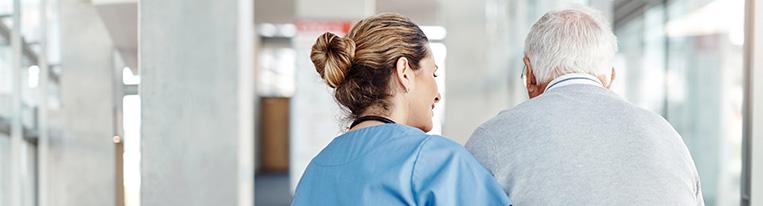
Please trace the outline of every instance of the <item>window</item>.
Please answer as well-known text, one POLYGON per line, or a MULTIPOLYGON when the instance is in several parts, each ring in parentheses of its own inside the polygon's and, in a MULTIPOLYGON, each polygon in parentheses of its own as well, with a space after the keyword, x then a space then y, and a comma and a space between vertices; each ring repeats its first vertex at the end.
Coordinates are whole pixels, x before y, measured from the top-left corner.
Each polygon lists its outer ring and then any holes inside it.
POLYGON ((618 80, 614 89, 628 100, 638 105, 663 115, 682 136, 693 157, 699 174, 706 205, 739 205, 741 164, 742 132, 743 72, 744 0, 721 0, 707 1, 677 0, 655 5, 649 5, 642 14, 615 28, 620 44, 620 50, 617 59, 618 80))

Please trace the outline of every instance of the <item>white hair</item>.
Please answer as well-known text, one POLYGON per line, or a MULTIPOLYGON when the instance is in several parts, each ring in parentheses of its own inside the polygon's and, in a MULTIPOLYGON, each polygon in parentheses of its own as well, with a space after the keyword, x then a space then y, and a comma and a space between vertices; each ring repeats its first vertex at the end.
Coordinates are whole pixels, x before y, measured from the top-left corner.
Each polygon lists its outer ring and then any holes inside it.
POLYGON ((534 76, 539 83, 546 83, 564 74, 577 73, 584 73, 596 76, 610 74, 612 61, 617 50, 617 40, 608 23, 600 12, 586 7, 581 7, 548 12, 533 25, 525 40, 525 54, 529 59, 534 76))

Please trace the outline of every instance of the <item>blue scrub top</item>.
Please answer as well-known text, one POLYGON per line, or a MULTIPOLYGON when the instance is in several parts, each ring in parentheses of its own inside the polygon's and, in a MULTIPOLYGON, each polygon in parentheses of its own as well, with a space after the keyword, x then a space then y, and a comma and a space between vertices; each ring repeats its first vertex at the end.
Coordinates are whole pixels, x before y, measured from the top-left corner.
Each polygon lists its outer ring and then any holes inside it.
POLYGON ((460 145, 441 136, 429 135, 416 128, 398 124, 385 124, 348 132, 336 138, 310 162, 298 185, 292 204, 296 206, 309 205, 380 205, 386 206, 399 205, 510 205, 510 201, 492 175, 460 145))

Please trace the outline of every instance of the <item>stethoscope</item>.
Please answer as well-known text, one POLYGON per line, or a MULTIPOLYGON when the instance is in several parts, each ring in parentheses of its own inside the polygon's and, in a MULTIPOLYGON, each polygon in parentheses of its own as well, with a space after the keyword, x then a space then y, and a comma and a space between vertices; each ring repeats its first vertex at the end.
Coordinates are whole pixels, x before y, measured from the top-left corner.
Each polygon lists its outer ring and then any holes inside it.
POLYGON ((348 128, 352 128, 361 123, 367 121, 377 121, 382 122, 386 124, 395 124, 395 122, 394 121, 390 119, 385 117, 377 116, 369 115, 371 116, 363 116, 356 119, 356 120, 352 122, 351 126, 348 128))

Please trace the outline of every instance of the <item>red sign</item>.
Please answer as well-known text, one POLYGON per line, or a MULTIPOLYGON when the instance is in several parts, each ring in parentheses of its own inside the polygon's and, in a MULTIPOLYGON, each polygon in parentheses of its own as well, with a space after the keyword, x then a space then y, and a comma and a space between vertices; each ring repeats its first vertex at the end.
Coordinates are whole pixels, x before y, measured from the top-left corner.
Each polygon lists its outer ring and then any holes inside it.
POLYGON ((296 25, 297 27, 297 31, 301 33, 306 32, 338 32, 345 33, 349 32, 351 25, 351 21, 339 21, 317 20, 299 20, 296 25))

